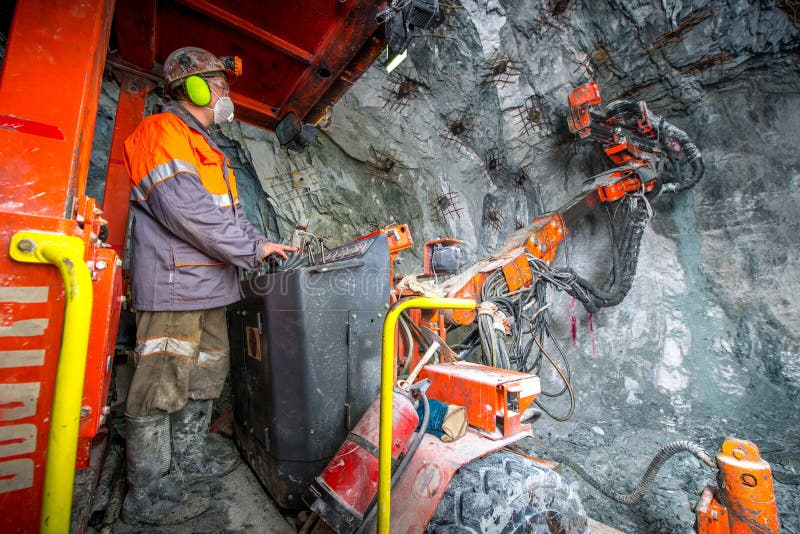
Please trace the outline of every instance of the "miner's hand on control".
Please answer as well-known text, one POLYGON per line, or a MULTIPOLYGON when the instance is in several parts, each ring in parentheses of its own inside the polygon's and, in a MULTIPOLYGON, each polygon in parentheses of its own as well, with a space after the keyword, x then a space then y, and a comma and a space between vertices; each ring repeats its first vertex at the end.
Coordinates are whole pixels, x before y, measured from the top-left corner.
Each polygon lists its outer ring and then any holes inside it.
POLYGON ((266 258, 272 254, 277 254, 286 260, 288 257, 286 252, 296 252, 297 248, 280 244, 278 243, 267 242, 262 245, 262 259, 266 258))

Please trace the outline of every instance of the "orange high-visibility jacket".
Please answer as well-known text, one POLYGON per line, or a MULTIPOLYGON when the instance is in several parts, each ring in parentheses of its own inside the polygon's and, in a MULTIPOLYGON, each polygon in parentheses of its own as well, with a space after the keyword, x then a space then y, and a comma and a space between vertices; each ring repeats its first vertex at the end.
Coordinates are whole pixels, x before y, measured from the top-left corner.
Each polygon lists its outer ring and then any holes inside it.
POLYGON ((249 223, 238 199, 234 174, 225 156, 201 125, 178 104, 169 104, 162 113, 147 117, 125 142, 125 162, 131 181, 132 238, 130 247, 132 296, 134 309, 151 311, 208 309, 232 303, 240 299, 238 268, 260 269, 262 244, 268 240, 249 223))

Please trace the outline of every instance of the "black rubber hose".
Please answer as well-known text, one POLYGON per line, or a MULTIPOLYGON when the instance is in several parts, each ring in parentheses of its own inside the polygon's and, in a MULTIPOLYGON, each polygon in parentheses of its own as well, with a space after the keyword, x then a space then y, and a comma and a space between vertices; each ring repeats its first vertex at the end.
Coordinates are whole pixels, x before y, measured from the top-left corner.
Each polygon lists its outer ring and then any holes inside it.
POLYGON ((647 213, 645 209, 640 207, 627 220, 624 231, 618 244, 614 244, 613 249, 614 266, 602 287, 578 275, 570 269, 564 269, 574 277, 573 288, 566 292, 581 301, 589 313, 595 313, 598 309, 617 305, 626 297, 632 286, 637 268, 641 242, 646 224, 647 213))
POLYGON ((713 469, 717 469, 717 465, 713 458, 699 445, 688 441, 676 441, 661 448, 654 457, 640 481, 632 492, 628 494, 621 494, 605 485, 590 475, 579 465, 564 456, 554 455, 553 460, 569 467, 573 470, 590 485, 605 496, 617 502, 628 505, 636 504, 649 489, 659 471, 667 460, 672 456, 681 452, 688 452, 713 469))
POLYGON ((610 276, 603 288, 608 289, 607 296, 598 296, 597 306, 602 307, 609 307, 617 305, 626 297, 632 286, 637 268, 641 242, 647 222, 647 213, 644 208, 640 207, 628 220, 620 242, 617 248, 619 256, 619 273, 614 273, 613 280, 610 276))
POLYGON ((659 135, 664 145, 669 141, 674 141, 681 147, 681 151, 684 153, 691 168, 690 176, 686 179, 678 182, 667 183, 663 186, 662 190, 666 192, 679 192, 693 188, 700 180, 704 174, 705 168, 701 152, 690 138, 684 131, 665 120, 664 118, 652 112, 648 112, 648 118, 653 125, 658 124, 659 135))
POLYGON ((674 191, 677 192, 691 188, 699 182, 703 175, 705 170, 705 166, 702 157, 698 157, 697 159, 690 161, 692 169, 692 174, 690 180, 679 185, 674 191))

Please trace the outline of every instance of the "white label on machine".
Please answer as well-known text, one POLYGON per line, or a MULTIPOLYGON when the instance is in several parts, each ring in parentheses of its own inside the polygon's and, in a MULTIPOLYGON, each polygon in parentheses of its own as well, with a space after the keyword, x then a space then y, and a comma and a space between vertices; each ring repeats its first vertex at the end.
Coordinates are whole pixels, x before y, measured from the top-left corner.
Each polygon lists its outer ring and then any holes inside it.
POLYGON ((34 465, 33 460, 29 459, 17 459, 0 462, 0 493, 4 493, 32 487, 33 483, 34 465))
POLYGON ((45 356, 45 349, 35 349, 33 350, 20 350, 0 351, 0 368, 10 368, 34 366, 40 366, 44 364, 45 356))
POLYGON ((8 326, 0 326, 0 337, 26 337, 39 336, 43 335, 48 325, 49 319, 30 319, 18 321, 8 326))
POLYGON ((32 286, 30 287, 0 287, 0 302, 29 303, 46 303, 48 299, 49 286, 32 286))
POLYGON ((0 457, 10 457, 17 456, 34 452, 36 447, 36 426, 32 424, 14 424, 16 425, 0 426, 0 457))
POLYGON ((36 412, 38 398, 40 393, 40 382, 33 383, 7 384, 0 384, 0 421, 10 421, 24 418, 34 416, 36 412))

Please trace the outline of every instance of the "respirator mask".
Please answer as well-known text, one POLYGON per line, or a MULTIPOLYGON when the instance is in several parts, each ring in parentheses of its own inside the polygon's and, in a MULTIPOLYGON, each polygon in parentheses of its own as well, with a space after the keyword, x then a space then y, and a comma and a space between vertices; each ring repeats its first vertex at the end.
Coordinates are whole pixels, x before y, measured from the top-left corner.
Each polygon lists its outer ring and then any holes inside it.
POLYGON ((211 109, 214 113, 214 120, 215 124, 231 123, 234 118, 234 104, 230 97, 226 96, 221 96, 220 93, 215 90, 213 82, 208 85, 210 89, 218 98, 218 99, 213 108, 207 107, 207 109, 211 109))

